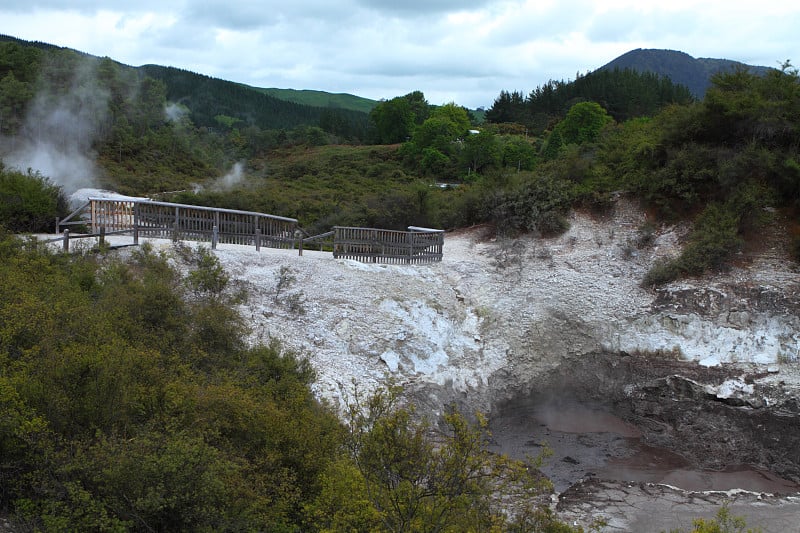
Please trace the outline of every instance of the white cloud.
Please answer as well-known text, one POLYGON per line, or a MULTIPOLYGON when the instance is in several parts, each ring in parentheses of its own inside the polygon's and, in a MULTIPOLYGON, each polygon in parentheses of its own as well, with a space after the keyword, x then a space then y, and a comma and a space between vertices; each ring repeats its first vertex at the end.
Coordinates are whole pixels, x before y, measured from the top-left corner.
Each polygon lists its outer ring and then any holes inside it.
POLYGON ((290 2, 248 0, 106 1, 5 0, 0 8, 0 33, 65 46, 133 65, 152 63, 182 68, 251 85, 347 92, 371 98, 389 98, 420 89, 433 104, 452 100, 471 107, 490 106, 501 90, 529 91, 551 79, 568 79, 601 66, 633 48, 665 48, 683 51, 697 57, 718 57, 771 66, 791 57, 797 48, 796 29, 800 24, 800 8, 782 3, 760 4, 751 2, 711 0, 703 3, 686 0, 663 2, 612 0, 598 3, 587 0, 560 1, 552 0, 355 0, 297 0, 290 2))

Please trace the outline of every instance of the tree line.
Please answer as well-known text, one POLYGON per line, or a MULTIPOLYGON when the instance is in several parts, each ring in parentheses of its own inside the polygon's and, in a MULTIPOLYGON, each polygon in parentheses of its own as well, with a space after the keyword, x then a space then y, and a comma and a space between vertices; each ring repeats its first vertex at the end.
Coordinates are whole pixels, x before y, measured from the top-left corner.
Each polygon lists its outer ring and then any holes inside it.
POLYGON ((256 127, 262 130, 290 130, 300 126, 315 125, 330 133, 352 142, 367 139, 369 123, 367 113, 347 109, 315 107, 279 99, 242 85, 175 68, 152 65, 140 67, 145 75, 164 82, 167 89, 166 97, 169 101, 182 103, 190 112, 192 121, 198 126, 213 128, 221 127, 217 117, 222 116, 231 117, 234 124, 239 124, 240 129, 246 127, 256 127))
POLYGON ((670 79, 648 72, 640 72, 630 69, 603 69, 577 76, 573 81, 551 80, 536 88, 526 95, 518 91, 502 91, 486 114, 486 121, 497 123, 518 123, 529 129, 532 134, 540 134, 564 116, 574 104, 583 101, 591 101, 600 104, 617 123, 641 116, 651 116, 669 104, 686 104, 695 100, 687 87, 673 83, 670 79))

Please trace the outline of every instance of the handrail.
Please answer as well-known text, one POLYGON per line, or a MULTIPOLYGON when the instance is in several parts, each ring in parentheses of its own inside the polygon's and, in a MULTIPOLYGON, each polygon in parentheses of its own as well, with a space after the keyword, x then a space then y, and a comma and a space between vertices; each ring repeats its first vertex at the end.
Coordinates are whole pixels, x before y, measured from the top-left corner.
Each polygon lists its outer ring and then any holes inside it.
POLYGON ((312 242, 316 240, 321 240, 327 237, 333 236, 336 233, 333 231, 329 231, 329 232, 307 237, 302 239, 303 242, 312 242))
POLYGON ((289 222, 298 223, 297 219, 262 213, 257 212, 214 207, 156 201, 148 200, 142 200, 134 198, 128 199, 121 199, 109 197, 89 197, 89 202, 94 201, 110 201, 123 203, 140 204, 177 208, 183 208, 201 211, 225 213, 230 214, 251 215, 289 222))
POLYGON ((335 226, 333 258, 351 259, 363 262, 378 263, 421 264, 440 262, 443 256, 443 249, 444 231, 427 229, 411 231, 412 227, 407 231, 378 229, 372 228, 335 226))
MULTIPOLYGON (((62 221, 56 220, 56 227, 81 224, 90 227, 92 235, 109 235, 132 232, 134 244, 138 244, 140 233, 155 238, 168 238, 174 241, 183 240, 210 241, 213 249, 219 243, 255 245, 257 251, 262 247, 297 249, 302 256, 304 243, 314 243, 332 237, 332 249, 334 258, 352 259, 363 262, 384 263, 423 264, 442 261, 444 230, 409 225, 408 231, 357 227, 334 226, 331 231, 309 237, 298 225, 297 219, 248 211, 155 201, 136 198, 90 197, 88 203, 73 212, 62 221), (72 221, 88 208, 90 217, 72 221)), ((66 251, 70 237, 68 228, 63 238, 66 251)))
POLYGON ((153 201, 147 199, 124 197, 89 197, 88 202, 71 213, 63 221, 56 220, 57 233, 63 227, 74 225, 85 225, 93 235, 103 230, 109 235, 119 232, 132 232, 135 245, 141 233, 154 238, 168 238, 174 241, 181 240, 210 241, 213 249, 220 243, 255 245, 257 251, 262 246, 276 248, 295 248, 299 236, 295 234, 297 219, 249 211, 153 201))

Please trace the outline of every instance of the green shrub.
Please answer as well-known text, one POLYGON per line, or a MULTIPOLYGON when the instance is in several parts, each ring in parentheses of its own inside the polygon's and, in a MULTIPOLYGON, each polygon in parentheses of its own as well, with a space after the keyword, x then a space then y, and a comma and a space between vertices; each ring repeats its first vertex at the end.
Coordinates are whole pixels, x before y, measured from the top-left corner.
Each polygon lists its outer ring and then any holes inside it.
POLYGON ((650 287, 659 286, 674 281, 680 277, 681 272, 676 260, 672 259, 673 260, 662 260, 653 265, 645 275, 642 284, 645 287, 650 287))
POLYGON ((546 236, 556 235, 565 231, 569 226, 566 218, 572 199, 569 185, 565 182, 546 175, 527 175, 520 180, 490 195, 486 204, 487 217, 501 234, 508 234, 524 232, 536 232, 546 236))
POLYGON ((725 205, 715 203, 709 205, 696 220, 682 252, 677 258, 660 262, 654 265, 645 276, 642 286, 655 286, 670 282, 683 276, 699 276, 711 270, 718 270, 725 267, 734 253, 741 248, 743 241, 739 234, 741 215, 733 211, 731 203, 725 205))
POLYGON ((4 226, 12 232, 48 232, 53 230, 55 218, 66 216, 67 202, 60 187, 53 184, 46 178, 30 170, 26 173, 4 169, 0 163, 0 226, 4 226))
POLYGON ((743 242, 739 234, 739 224, 741 216, 728 207, 715 203, 708 206, 697 219, 689 236, 687 245, 680 256, 679 262, 680 270, 689 275, 699 275, 708 270, 721 268, 726 265, 731 256, 742 247, 743 242))
POLYGON ((321 477, 342 443, 341 426, 334 413, 314 399, 310 389, 315 373, 306 359, 286 351, 277 343, 247 348, 241 318, 225 292, 213 255, 203 252, 188 252, 203 276, 187 280, 171 267, 171 257, 144 246, 128 261, 92 254, 78 255, 54 253, 42 245, 3 234, 0 243, 0 509, 14 526, 27 531, 298 531, 303 521, 303 503, 312 501, 321 487, 321 477))
POLYGON ((791 244, 791 253, 794 260, 800 262, 800 235, 793 237, 791 244))

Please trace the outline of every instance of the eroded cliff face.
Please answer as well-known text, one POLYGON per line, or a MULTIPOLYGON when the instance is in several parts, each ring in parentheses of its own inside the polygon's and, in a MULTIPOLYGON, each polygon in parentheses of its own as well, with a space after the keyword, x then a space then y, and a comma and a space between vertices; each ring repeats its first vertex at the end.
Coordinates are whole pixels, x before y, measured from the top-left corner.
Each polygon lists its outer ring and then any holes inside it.
POLYGON ((483 227, 446 235, 443 263, 426 266, 370 265, 334 259, 328 254, 305 250, 303 258, 291 251, 265 250, 258 252, 222 247, 216 253, 228 270, 253 295, 243 309, 253 327, 255 339, 280 338, 288 346, 309 355, 319 373, 318 394, 336 403, 349 396, 355 384, 365 393, 392 379, 405 386, 418 403, 434 412, 454 401, 469 410, 490 411, 495 404, 532 389, 543 374, 559 366, 565 359, 598 352, 659 354, 712 366, 727 363, 754 363, 776 370, 769 376, 794 384, 800 351, 800 273, 779 246, 767 246, 764 252, 723 274, 673 284, 655 291, 640 287, 641 280, 654 261, 677 254, 682 228, 659 228, 645 240, 641 229, 647 216, 622 199, 613 213, 600 219, 574 213, 569 231, 555 239, 493 239, 483 227), (276 289, 282 270, 294 279, 278 293, 276 289))

